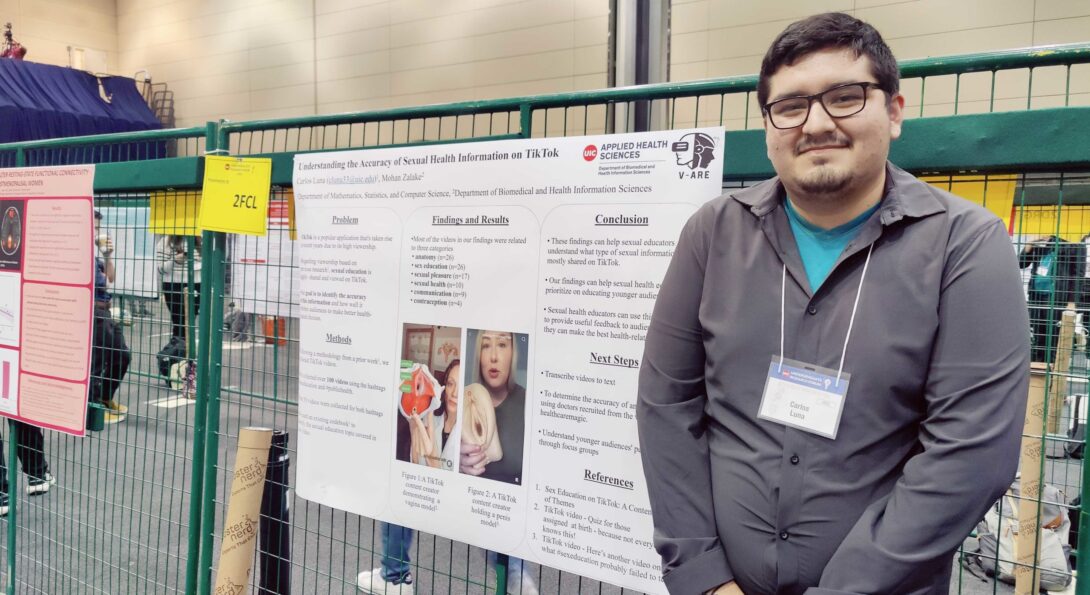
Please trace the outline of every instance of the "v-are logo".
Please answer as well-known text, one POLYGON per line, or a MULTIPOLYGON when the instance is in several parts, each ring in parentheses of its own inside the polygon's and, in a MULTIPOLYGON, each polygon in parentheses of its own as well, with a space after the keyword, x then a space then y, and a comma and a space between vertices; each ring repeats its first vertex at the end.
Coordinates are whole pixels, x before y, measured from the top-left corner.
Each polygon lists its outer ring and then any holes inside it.
POLYGON ((711 172, 707 169, 714 159, 715 140, 705 133, 687 133, 672 144, 672 149, 675 154, 677 165, 684 167, 687 171, 683 170, 678 172, 679 179, 710 179, 711 172))
POLYGON ((597 146, 593 144, 588 144, 583 150, 583 159, 588 162, 594 161, 598 155, 598 150, 597 146))

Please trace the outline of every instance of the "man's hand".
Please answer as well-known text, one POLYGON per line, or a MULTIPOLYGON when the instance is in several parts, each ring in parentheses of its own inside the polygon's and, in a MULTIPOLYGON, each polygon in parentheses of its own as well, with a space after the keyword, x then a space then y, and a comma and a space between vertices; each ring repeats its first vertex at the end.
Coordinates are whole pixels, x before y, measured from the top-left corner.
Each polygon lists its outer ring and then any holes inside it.
POLYGON ((711 595, 744 595, 743 591, 737 586, 736 582, 732 581, 708 592, 711 595))
POLYGON ((460 462, 460 473, 478 476, 484 472, 489 461, 481 446, 469 443, 464 440, 461 441, 460 462))
POLYGON ((105 240, 99 243, 99 248, 100 252, 103 257, 109 257, 113 254, 114 250, 114 244, 111 238, 107 237, 105 240))

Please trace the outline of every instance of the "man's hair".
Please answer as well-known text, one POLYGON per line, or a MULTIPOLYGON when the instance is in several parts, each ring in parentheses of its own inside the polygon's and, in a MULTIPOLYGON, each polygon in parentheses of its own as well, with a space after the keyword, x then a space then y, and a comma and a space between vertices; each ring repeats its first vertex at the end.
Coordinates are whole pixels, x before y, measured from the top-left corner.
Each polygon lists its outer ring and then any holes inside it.
POLYGON ((94 219, 97 220, 102 220, 103 216, 100 211, 96 209, 93 213, 94 215, 94 219))
POLYGON ((873 73, 880 88, 891 96, 899 91, 899 69, 896 59, 878 31, 869 24, 845 13, 831 12, 811 16, 791 24, 773 41, 762 61, 758 84, 758 101, 763 111, 769 97, 769 80, 782 66, 790 66, 805 56, 818 51, 837 48, 850 50, 857 56, 867 56, 871 62, 873 73))

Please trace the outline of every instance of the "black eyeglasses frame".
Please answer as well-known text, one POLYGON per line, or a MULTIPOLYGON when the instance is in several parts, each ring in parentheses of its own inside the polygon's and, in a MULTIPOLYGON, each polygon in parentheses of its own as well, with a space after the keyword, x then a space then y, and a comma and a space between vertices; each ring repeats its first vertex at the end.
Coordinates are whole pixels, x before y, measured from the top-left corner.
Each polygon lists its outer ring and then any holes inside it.
POLYGON ((774 128, 782 130, 788 130, 804 126, 808 120, 815 100, 817 100, 830 118, 837 119, 847 118, 856 115, 864 110, 867 104, 867 90, 872 89, 885 90, 877 83, 864 81, 843 84, 835 86, 815 94, 803 96, 794 96, 786 97, 769 102, 762 106, 762 110, 774 128), (829 93, 853 86, 859 86, 863 88, 863 102, 858 110, 849 114, 834 116, 824 102, 824 96, 829 93), (777 125, 771 109, 776 103, 806 98, 808 106, 806 115, 799 124, 791 126, 781 126, 777 125))

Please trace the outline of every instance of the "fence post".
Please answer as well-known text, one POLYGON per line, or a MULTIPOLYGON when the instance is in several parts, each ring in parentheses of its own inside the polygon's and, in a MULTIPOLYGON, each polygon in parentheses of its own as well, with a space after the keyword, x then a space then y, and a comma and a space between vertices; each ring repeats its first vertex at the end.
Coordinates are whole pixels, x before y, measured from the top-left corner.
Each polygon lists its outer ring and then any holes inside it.
MULTIPOLYGON (((6 593, 16 593, 16 568, 17 511, 15 494, 18 477, 17 466, 18 462, 16 455, 18 447, 18 441, 14 420, 8 420, 9 449, 7 455, 7 470, 9 509, 7 519, 7 567, 8 579, 6 593)), ((15 163, 16 167, 24 167, 26 162, 25 149, 21 148, 16 148, 15 163)))
MULTIPOLYGON (((1086 499, 1090 485, 1090 468, 1087 464, 1088 458, 1086 453, 1090 450, 1090 446, 1084 446, 1084 454, 1082 460, 1082 475, 1081 479, 1078 536, 1076 555, 1076 587, 1075 591, 1077 595, 1090 595, 1090 506, 1086 499)), ((1084 445, 1090 444, 1090 438, 1084 436, 1084 445)))
POLYGON ((530 103, 521 103, 519 107, 520 119, 520 128, 519 135, 523 138, 530 138, 532 135, 532 109, 530 103))
MULTIPOLYGON (((200 573, 197 586, 197 594, 207 594, 211 592, 212 567, 216 510, 215 505, 219 440, 220 394, 222 375, 222 354, 223 318, 222 299, 225 293, 226 233, 204 231, 202 238, 202 307, 200 315, 200 336, 199 353, 205 357, 204 388, 204 399, 206 403, 204 438, 203 477, 199 499, 200 517, 200 573)), ((210 136, 206 141, 209 152, 226 154, 226 136, 219 124, 210 124, 210 136)))
MULTIPOLYGON (((185 592, 190 595, 197 592, 199 584, 210 582, 200 580, 210 575, 210 568, 204 569, 201 565, 203 482, 205 471, 205 457, 206 419, 209 397, 207 377, 208 365, 209 341, 203 340, 197 342, 197 360, 196 401, 195 405, 189 517, 187 562, 185 584, 185 592)), ((205 138, 207 151, 216 150, 218 139, 218 124, 210 122, 206 126, 205 138)), ((198 315, 198 336, 209 336, 208 314, 198 315)), ((201 298, 203 303, 209 304, 212 287, 210 282, 201 286, 201 298)), ((206 306, 203 311, 208 313, 211 308, 206 306)))
POLYGON ((215 505, 219 440, 220 390, 222 375, 222 322, 223 318, 221 299, 224 293, 224 264, 226 249, 226 234, 221 232, 204 232, 203 236, 206 249, 202 273, 202 293, 208 283, 207 300, 200 316, 202 329, 209 329, 200 344, 200 351, 206 356, 205 388, 206 410, 205 425, 202 494, 200 498, 200 553, 201 567, 197 593, 210 594, 216 512, 215 505))
POLYGON ((9 439, 7 456, 7 473, 9 508, 7 519, 7 586, 6 593, 16 593, 16 570, 17 552, 16 548, 17 530, 17 501, 18 463, 17 454, 19 446, 18 441, 18 434, 15 420, 8 419, 8 435, 9 439))

